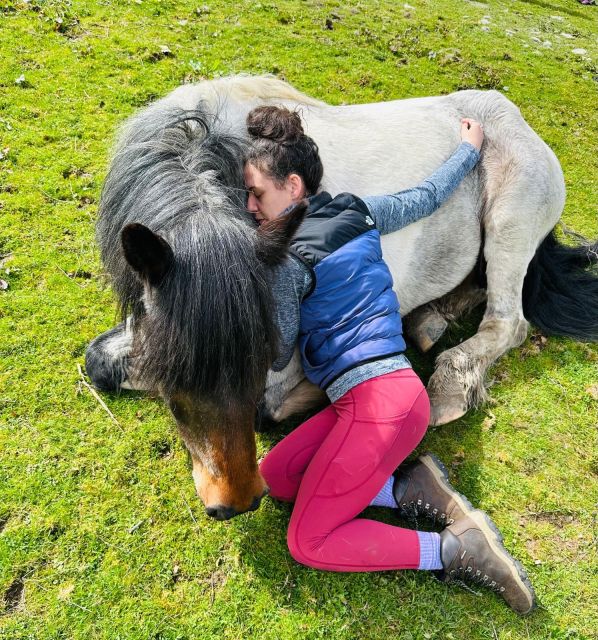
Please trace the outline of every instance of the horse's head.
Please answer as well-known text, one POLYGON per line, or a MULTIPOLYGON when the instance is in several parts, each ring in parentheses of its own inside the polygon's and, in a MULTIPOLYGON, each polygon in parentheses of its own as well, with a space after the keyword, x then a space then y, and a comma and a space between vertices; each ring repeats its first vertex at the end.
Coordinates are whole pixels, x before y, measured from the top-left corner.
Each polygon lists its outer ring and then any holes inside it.
POLYGON ((142 382, 162 395, 176 420, 179 431, 191 454, 196 490, 210 516, 224 520, 257 507, 268 489, 258 470, 254 430, 256 408, 263 393, 267 372, 277 355, 278 340, 268 271, 285 258, 290 240, 302 220, 306 206, 301 205, 282 219, 262 225, 258 230, 248 221, 220 216, 189 217, 185 224, 176 227, 176 233, 158 234, 141 224, 127 224, 121 234, 123 255, 143 285, 143 311, 135 317, 132 360, 137 376, 142 382))

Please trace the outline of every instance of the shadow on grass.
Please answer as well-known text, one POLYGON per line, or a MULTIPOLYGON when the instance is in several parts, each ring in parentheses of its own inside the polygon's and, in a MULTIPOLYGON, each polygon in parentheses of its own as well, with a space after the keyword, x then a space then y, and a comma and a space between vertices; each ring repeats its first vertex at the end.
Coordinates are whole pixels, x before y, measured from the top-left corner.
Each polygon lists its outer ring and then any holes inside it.
MULTIPOLYGON (((293 560, 286 547, 286 530, 293 506, 270 500, 258 512, 237 518, 230 524, 235 530, 235 547, 241 562, 251 575, 255 591, 267 593, 268 598, 277 608, 292 611, 296 616, 315 615, 332 626, 340 619, 354 630, 354 637, 382 637, 382 633, 402 630, 415 634, 401 637, 427 638, 466 637, 497 637, 497 630, 504 630, 508 637, 525 637, 535 629, 540 630, 539 638, 548 628, 554 628, 556 622, 549 612, 540 608, 524 620, 510 610, 500 598, 487 590, 472 593, 458 587, 437 582, 429 572, 409 571, 392 571, 357 573, 336 573, 316 570, 300 565, 293 560), (463 635, 464 622, 476 626, 471 636, 463 635), (456 630, 458 635, 443 635, 442 631, 456 630), (432 635, 420 635, 426 628, 432 635)), ((409 526, 390 510, 370 508, 361 515, 401 526, 409 526)))

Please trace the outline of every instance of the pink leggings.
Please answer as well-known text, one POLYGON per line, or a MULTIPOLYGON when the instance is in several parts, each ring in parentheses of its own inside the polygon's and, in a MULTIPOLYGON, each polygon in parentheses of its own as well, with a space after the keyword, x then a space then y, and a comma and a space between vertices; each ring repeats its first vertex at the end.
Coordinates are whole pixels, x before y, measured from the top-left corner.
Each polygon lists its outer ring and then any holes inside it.
POLYGON ((429 401, 423 384, 411 369, 402 369, 359 384, 334 403, 301 425, 274 447, 263 461, 260 468, 274 498, 286 501, 295 501, 287 536, 289 551, 296 561, 315 568, 334 571, 362 571, 404 569, 417 569, 419 564, 419 541, 416 531, 356 517, 372 500, 395 469, 416 447, 425 433, 429 420, 429 401))

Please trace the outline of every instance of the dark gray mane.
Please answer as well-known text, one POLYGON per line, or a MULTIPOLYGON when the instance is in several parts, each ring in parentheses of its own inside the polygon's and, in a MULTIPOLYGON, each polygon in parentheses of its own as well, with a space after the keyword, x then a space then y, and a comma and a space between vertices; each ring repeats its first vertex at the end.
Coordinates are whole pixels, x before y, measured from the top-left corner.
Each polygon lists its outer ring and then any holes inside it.
POLYGON ((177 390, 192 392, 221 404, 256 399, 264 382, 267 369, 277 354, 277 333, 273 320, 271 295, 267 284, 265 267, 256 256, 254 224, 244 205, 243 161, 245 143, 243 139, 217 131, 217 116, 208 114, 204 109, 184 110, 156 104, 142 112, 128 123, 119 143, 102 191, 97 234, 103 262, 113 281, 123 315, 132 312, 143 324, 143 344, 137 342, 137 364, 146 383, 170 394, 177 390), (141 223, 162 236, 172 247, 175 259, 173 267, 158 287, 152 291, 151 312, 143 317, 143 288, 124 258, 120 238, 123 227, 132 222, 141 223))

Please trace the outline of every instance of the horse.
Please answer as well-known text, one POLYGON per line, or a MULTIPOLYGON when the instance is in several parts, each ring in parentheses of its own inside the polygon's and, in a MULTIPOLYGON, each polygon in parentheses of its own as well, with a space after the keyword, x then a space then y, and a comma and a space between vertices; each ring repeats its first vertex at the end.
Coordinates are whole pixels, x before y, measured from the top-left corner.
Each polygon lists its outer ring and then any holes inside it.
POLYGON ((319 145, 325 171, 322 187, 334 195, 345 190, 358 195, 394 192, 417 184, 442 163, 458 145, 460 117, 473 117, 484 125, 485 141, 480 161, 447 202, 434 215, 382 238, 383 255, 391 271, 410 339, 425 352, 436 343, 452 319, 485 301, 487 306, 474 336, 440 354, 428 385, 434 425, 453 421, 486 399, 484 376, 491 363, 526 338, 529 320, 547 334, 565 335, 584 340, 598 339, 598 279, 584 267, 596 260, 596 246, 564 246, 553 235, 565 201, 563 173, 553 152, 525 122, 516 106, 498 92, 469 90, 442 96, 361 105, 331 106, 310 97, 275 77, 236 76, 181 86, 129 119, 122 129, 102 191, 96 232, 102 260, 118 298, 123 321, 91 342, 86 353, 86 370, 97 388, 108 392, 127 388, 155 390, 166 400, 191 456, 196 490, 209 516, 222 520, 258 507, 268 489, 257 467, 254 422, 260 407, 277 421, 320 401, 322 394, 305 380, 297 354, 283 372, 268 372, 277 354, 277 334, 269 285, 275 266, 286 259, 288 245, 300 220, 293 216, 265 237, 247 211, 242 169, 248 137, 244 122, 249 111, 260 104, 277 104, 299 110, 305 129, 319 145))

